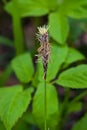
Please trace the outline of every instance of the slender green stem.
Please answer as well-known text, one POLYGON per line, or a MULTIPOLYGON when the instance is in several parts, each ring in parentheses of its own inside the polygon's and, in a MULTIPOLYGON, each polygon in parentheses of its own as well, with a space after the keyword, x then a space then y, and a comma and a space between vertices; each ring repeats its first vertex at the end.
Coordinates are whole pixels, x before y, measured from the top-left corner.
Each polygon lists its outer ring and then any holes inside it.
POLYGON ((45 98, 44 96, 45 102, 44 100, 45 106, 45 130, 47 130, 47 98, 46 85, 46 78, 45 81, 45 98))
POLYGON ((13 19, 13 26, 14 40, 14 45, 16 53, 16 55, 18 55, 24 52, 24 43, 23 32, 21 22, 21 18, 20 20, 19 14, 18 16, 16 12, 16 15, 14 12, 13 19))
POLYGON ((11 11, 14 11, 10 14, 12 14, 13 26, 14 42, 14 45, 16 53, 16 55, 18 55, 24 52, 24 39, 22 27, 22 23, 20 13, 18 11, 19 9, 17 7, 17 2, 14 0, 13 1, 13 5, 14 3, 13 10, 11 11))

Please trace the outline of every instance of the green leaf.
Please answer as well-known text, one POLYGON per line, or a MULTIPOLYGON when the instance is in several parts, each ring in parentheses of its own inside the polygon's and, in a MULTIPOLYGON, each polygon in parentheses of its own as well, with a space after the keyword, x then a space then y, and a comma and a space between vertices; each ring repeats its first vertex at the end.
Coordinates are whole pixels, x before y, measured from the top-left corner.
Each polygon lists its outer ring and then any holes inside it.
POLYGON ((32 78, 32 76, 34 72, 32 61, 31 57, 29 53, 25 53, 27 54, 23 54, 19 56, 18 56, 12 60, 12 67, 16 75, 20 81, 25 83, 29 82, 32 78))
POLYGON ((82 108, 82 103, 80 102, 76 102, 74 103, 70 103, 68 107, 68 114, 73 112, 77 112, 81 110, 82 108))
MULTIPOLYGON (((50 84, 47 84, 46 87, 46 96, 47 112, 47 127, 51 130, 57 129, 56 128, 56 126, 58 122, 58 118, 59 114, 58 105, 57 93, 55 87, 50 84)), ((44 129, 45 115, 45 89, 44 82, 42 83, 40 83, 37 89, 36 93, 34 97, 33 104, 33 113, 35 120, 35 121, 38 126, 39 127, 43 129, 44 129)))
POLYGON ((71 48, 70 46, 67 57, 64 63, 64 66, 67 66, 72 63, 77 61, 85 59, 84 55, 79 52, 79 51, 74 48, 71 48))
POLYGON ((80 119, 74 126, 72 129, 73 130, 87 130, 87 114, 85 114, 85 116, 80 119))
POLYGON ((27 1, 22 0, 18 0, 17 5, 19 9, 21 16, 25 17, 26 16, 38 16, 47 15, 45 14, 49 13, 50 10, 54 10, 56 8, 57 4, 57 0, 51 0, 51 2, 48 1, 50 0, 32 0, 34 1, 30 0, 25 0, 27 1))
MULTIPOLYGON (((20 17, 35 16, 39 16, 46 15, 49 11, 48 7, 45 5, 45 3, 40 0, 32 0, 34 1, 30 0, 26 1, 21 1, 19 0, 15 2, 16 4, 15 3, 16 6, 15 7, 19 13, 20 17)), ((14 7, 14 2, 9 2, 6 6, 5 8, 7 12, 11 13, 12 15, 12 11, 14 7)))
POLYGON ((58 7, 58 1, 56 0, 51 0, 51 2, 48 1, 50 0, 44 0, 44 2, 48 4, 48 9, 49 7, 50 11, 55 11, 58 7))
POLYGON ((15 85, 17 86, 6 88, 0 88, 0 105, 1 103, 0 108, 0 115, 1 119, 3 122, 7 130, 11 130, 11 129, 15 124, 17 121, 22 115, 26 110, 31 100, 31 94, 33 90, 31 89, 33 88, 26 89, 28 90, 23 91, 23 89, 21 85, 15 85))
POLYGON ((66 17, 60 13, 56 13, 58 12, 54 13, 51 13, 49 16, 49 32, 52 37, 53 39, 54 37, 54 41, 55 40, 61 44, 64 44, 67 38, 69 30, 69 27, 68 22, 66 17))
POLYGON ((13 2, 8 2, 5 6, 4 8, 8 13, 13 14, 14 11, 13 2))
POLYGON ((55 46, 51 46, 51 50, 50 59, 48 65, 47 75, 47 79, 48 81, 54 78, 55 78, 55 77, 59 70, 61 66, 64 62, 66 58, 68 52, 68 48, 65 44, 65 46, 57 46, 53 45, 55 46))
POLYGON ((72 1, 68 0, 64 0, 60 6, 60 11, 68 16, 72 17, 73 18, 87 18, 87 0, 74 0, 72 1))
POLYGON ((32 84, 35 86, 33 87, 38 87, 39 82, 43 82, 44 80, 44 72, 43 68, 42 59, 41 61, 37 63, 37 69, 34 77, 32 81, 32 84))
POLYGON ((65 87, 74 88, 87 88, 87 65, 79 65, 79 66, 71 68, 61 73, 57 81, 55 82, 65 87))
POLYGON ((13 46, 12 41, 9 39, 3 36, 0 36, 0 44, 8 46, 13 46))
MULTIPOLYGON (((67 55, 68 49, 68 47, 66 46, 60 46, 52 45, 51 48, 51 52, 49 61, 48 65, 47 76, 47 81, 49 81, 53 79, 53 77, 54 79, 59 70, 62 64, 62 62, 63 64, 65 60, 67 55)), ((33 83, 35 86, 37 85, 39 81, 43 81, 43 78, 44 74, 43 70, 42 59, 40 63, 39 61, 38 64, 36 74, 34 78, 33 83)))
POLYGON ((50 11, 48 9, 41 0, 35 0, 31 1, 33 0, 29 0, 27 1, 20 1, 16 4, 18 4, 18 9, 19 7, 20 14, 22 17, 31 16, 41 16, 46 14, 50 11))

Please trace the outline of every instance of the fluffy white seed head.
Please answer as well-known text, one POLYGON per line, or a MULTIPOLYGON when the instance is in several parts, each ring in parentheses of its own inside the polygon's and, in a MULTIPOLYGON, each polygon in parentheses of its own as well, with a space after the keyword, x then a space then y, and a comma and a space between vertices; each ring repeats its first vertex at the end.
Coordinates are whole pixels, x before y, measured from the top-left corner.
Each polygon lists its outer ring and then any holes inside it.
POLYGON ((43 34, 47 33, 48 29, 48 26, 41 26, 43 27, 38 27, 39 34, 43 35, 43 34))

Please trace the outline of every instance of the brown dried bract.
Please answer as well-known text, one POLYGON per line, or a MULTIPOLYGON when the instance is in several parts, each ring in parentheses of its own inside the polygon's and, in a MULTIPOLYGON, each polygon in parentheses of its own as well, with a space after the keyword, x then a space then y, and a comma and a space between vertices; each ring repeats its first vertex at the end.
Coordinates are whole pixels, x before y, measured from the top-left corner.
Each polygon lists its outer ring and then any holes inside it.
POLYGON ((50 53, 50 47, 48 33, 48 27, 46 26, 42 26, 44 27, 38 27, 38 34, 35 35, 37 35, 37 39, 40 41, 40 45, 41 45, 38 49, 38 58, 42 57, 44 72, 44 79, 46 79, 47 71, 48 64, 50 53))

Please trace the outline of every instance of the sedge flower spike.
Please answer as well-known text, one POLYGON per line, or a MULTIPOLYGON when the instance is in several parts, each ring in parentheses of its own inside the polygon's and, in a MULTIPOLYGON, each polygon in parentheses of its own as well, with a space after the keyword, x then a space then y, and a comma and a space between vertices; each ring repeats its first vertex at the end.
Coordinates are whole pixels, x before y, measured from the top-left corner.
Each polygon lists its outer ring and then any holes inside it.
POLYGON ((50 47, 49 40, 48 31, 48 27, 46 26, 41 26, 43 27, 38 27, 38 33, 36 34, 37 36, 37 38, 40 42, 40 46, 37 51, 38 51, 38 58, 40 58, 41 56, 42 59, 44 71, 44 78, 46 81, 47 71, 48 64, 50 53, 50 47))

